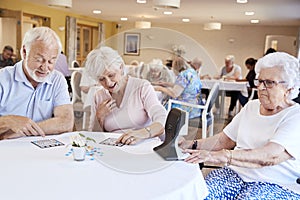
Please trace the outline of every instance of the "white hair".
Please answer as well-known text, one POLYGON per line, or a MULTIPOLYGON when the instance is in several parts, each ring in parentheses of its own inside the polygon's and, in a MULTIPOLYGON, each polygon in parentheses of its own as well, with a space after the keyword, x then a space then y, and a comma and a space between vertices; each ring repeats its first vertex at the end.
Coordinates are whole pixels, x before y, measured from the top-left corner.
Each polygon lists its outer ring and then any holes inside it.
POLYGON ((191 64, 192 62, 193 65, 197 65, 201 66, 202 64, 202 62, 200 58, 196 57, 192 60, 191 64))
POLYGON ((153 59, 149 64, 150 69, 162 69, 164 67, 163 63, 161 59, 153 59))
POLYGON ((120 69, 120 68, 125 66, 124 63, 123 59, 121 57, 118 53, 118 52, 109 47, 103 46, 100 47, 95 49, 91 51, 88 55, 86 59, 85 66, 86 70, 91 77, 97 81, 98 81, 99 77, 100 76, 101 76, 106 69, 120 69))
POLYGON ((288 53, 282 52, 273 52, 275 53, 268 54, 258 60, 255 66, 255 71, 257 75, 258 76, 261 70, 261 69, 277 67, 278 68, 282 71, 281 75, 284 80, 287 84, 287 88, 293 88, 290 97, 292 99, 298 96, 300 83, 300 67, 299 60, 293 56, 289 55, 288 53))
POLYGON ((139 64, 139 61, 135 60, 132 60, 130 63, 130 65, 137 66, 139 66, 140 62, 139 64))
POLYGON ((58 46, 58 54, 61 52, 62 46, 61 42, 58 36, 53 30, 48 27, 37 27, 29 30, 25 33, 22 44, 20 52, 22 60, 23 58, 24 60, 23 53, 23 48, 27 49, 26 50, 26 54, 28 57, 31 47, 32 43, 36 41, 42 41, 50 48, 56 45, 58 46))
POLYGON ((235 58, 233 55, 227 55, 225 59, 225 60, 234 62, 235 58))

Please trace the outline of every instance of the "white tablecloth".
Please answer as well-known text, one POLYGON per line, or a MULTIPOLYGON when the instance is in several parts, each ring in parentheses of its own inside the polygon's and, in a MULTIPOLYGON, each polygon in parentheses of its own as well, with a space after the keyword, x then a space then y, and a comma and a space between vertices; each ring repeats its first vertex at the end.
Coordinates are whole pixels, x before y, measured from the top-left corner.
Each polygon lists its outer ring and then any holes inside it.
POLYGON ((220 90, 231 91, 247 91, 247 82, 239 82, 231 81, 213 80, 204 80, 206 79, 202 80, 201 79, 202 85, 203 83, 202 88, 207 89, 211 89, 213 87, 214 83, 218 82, 219 84, 219 88, 220 90))
POLYGON ((203 79, 205 80, 201 80, 203 89, 211 89, 216 82, 220 83, 219 84, 219 90, 221 90, 221 101, 220 108, 221 114, 220 112, 221 117, 224 117, 224 112, 225 96, 225 92, 228 91, 241 91, 243 94, 247 94, 247 86, 248 82, 244 82, 228 81, 218 80, 212 79, 214 80, 207 80, 203 79))
MULTIPOLYGON (((116 147, 98 144, 93 146, 100 148, 102 154, 98 154, 93 161, 91 156, 87 156, 85 161, 74 161, 72 155, 68 155, 71 147, 62 146, 42 149, 30 143, 32 140, 43 139, 40 137, 27 137, 19 139, 0 141, 1 178, 0 185, 1 190, 0 199, 11 200, 18 200, 22 199, 29 200, 53 200, 68 199, 72 200, 93 199, 115 199, 164 200, 168 199, 177 200, 184 200, 203 199, 207 194, 207 190, 206 185, 198 165, 185 163, 181 161, 173 162, 165 161, 154 152, 153 153, 152 148, 161 142, 157 139, 151 139, 134 146, 130 146, 116 147)), ((95 139, 99 142, 108 137, 117 137, 120 135, 105 133, 80 132, 95 139)), ((78 133, 68 133, 63 135, 53 136, 48 136, 45 138, 55 138, 66 144, 69 143, 69 139, 70 135, 78 133)))

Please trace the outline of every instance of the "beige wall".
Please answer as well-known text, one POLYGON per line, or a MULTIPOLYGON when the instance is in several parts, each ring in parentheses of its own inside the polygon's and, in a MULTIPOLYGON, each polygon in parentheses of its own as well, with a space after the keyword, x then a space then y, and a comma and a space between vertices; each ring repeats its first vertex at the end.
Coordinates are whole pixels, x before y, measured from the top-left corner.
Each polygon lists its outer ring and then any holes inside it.
MULTIPOLYGON (((9 45, 13 47, 17 46, 16 45, 16 36, 10 33, 15 33, 16 31, 16 27, 14 26, 10 26, 10 24, 14 24, 16 23, 16 19, 10 18, 0 18, 0 51, 2 54, 2 48, 3 50, 4 46, 9 45), (9 27, 10 28, 5 28, 7 27, 9 27), (4 28, 2 28, 3 26, 4 28)), ((14 53, 18 52, 14 47, 14 53)))
MULTIPOLYGON (((256 25, 242 26, 222 26, 222 30, 218 31, 204 31, 201 24, 152 24, 152 27, 162 27, 174 30, 179 32, 183 35, 190 38, 190 40, 199 44, 196 46, 202 46, 207 53, 207 56, 211 58, 215 66, 208 66, 208 68, 217 67, 218 70, 224 63, 224 59, 226 55, 231 54, 236 57, 236 63, 242 67, 244 76, 247 72, 247 70, 244 65, 245 60, 249 57, 259 58, 263 55, 265 46, 265 40, 267 35, 282 35, 296 37, 300 27, 280 26, 260 26, 256 25)), ((164 38, 161 44, 163 48, 169 46, 170 51, 172 44, 184 44, 181 37, 172 37, 161 32, 156 35, 153 39, 153 43, 160 38, 164 38)), ((133 29, 133 23, 122 23, 122 28, 117 30, 121 35, 128 31, 131 32, 143 32, 142 37, 141 46, 143 46, 144 40, 148 40, 150 30, 139 30, 133 29)), ((187 51, 186 55, 187 59, 192 59, 194 55, 197 55, 197 52, 190 52, 196 49, 190 46, 185 46, 187 51)), ((125 61, 128 62, 134 59, 141 60, 141 56, 124 56, 125 61)), ((118 44, 120 53, 122 53, 123 44, 123 38, 118 44)), ((218 73, 215 69, 205 69, 205 71, 218 73)), ((293 47, 294 54, 296 57, 296 46, 293 47)), ((162 54, 161 53, 162 59, 166 59, 166 55, 162 54)), ((199 52, 200 58, 203 54, 203 51, 199 52)), ((152 58, 143 57, 147 61, 152 58)), ((203 62, 205 67, 208 63, 203 62)))
POLYGON ((57 33, 61 40, 63 47, 65 46, 65 30, 61 31, 60 32, 59 27, 63 26, 65 27, 66 16, 70 16, 78 18, 79 23, 95 26, 97 27, 100 22, 104 23, 105 25, 105 34, 108 38, 109 37, 114 34, 114 30, 115 31, 112 27, 114 27, 114 23, 106 21, 99 19, 83 16, 71 13, 64 10, 57 9, 44 6, 35 5, 21 0, 1 0, 0 8, 13 10, 22 11, 24 13, 41 16, 51 18, 51 28, 57 33))
MULTIPOLYGON (((203 73, 211 73, 211 75, 215 75, 224 62, 224 57, 229 54, 233 54, 236 58, 236 63, 242 67, 244 76, 247 72, 243 62, 249 57, 259 58, 264 54, 265 41, 266 35, 282 35, 296 37, 300 27, 280 26, 261 26, 257 25, 241 26, 233 26, 223 25, 221 31, 204 31, 202 24, 161 24, 153 23, 152 27, 164 27, 163 32, 156 28, 155 30, 135 30, 133 22, 122 23, 120 28, 116 28, 116 23, 104 21, 74 14, 52 8, 33 5, 20 0, 1 0, 0 7, 13 10, 22 10, 23 12, 52 18, 51 19, 51 27, 57 32, 61 39, 64 46, 65 43, 65 31, 59 31, 58 27, 65 26, 65 17, 68 15, 78 18, 81 23, 83 22, 97 26, 97 22, 103 22, 105 25, 106 38, 109 38, 106 43, 118 50, 120 54, 123 54, 124 44, 124 32, 142 32, 141 37, 141 46, 142 48, 140 56, 123 56, 126 63, 128 63, 132 60, 136 60, 148 62, 153 58, 160 58, 164 60, 172 57, 171 50, 173 45, 184 45, 187 51, 184 57, 189 60, 198 55, 204 61, 203 66, 203 73), (147 48, 154 46, 155 49, 147 48)), ((296 46, 294 50, 296 56, 296 46)))

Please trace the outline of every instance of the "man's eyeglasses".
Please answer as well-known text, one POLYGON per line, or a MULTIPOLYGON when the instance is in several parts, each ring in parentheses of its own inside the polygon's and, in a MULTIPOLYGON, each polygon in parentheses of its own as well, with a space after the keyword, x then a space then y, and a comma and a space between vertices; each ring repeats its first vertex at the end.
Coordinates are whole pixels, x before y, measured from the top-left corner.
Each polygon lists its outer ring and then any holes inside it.
POLYGON ((254 79, 254 85, 258 87, 262 82, 266 88, 270 88, 274 87, 274 86, 279 84, 282 83, 287 83, 284 81, 279 81, 267 80, 269 79, 265 80, 259 79, 254 79))

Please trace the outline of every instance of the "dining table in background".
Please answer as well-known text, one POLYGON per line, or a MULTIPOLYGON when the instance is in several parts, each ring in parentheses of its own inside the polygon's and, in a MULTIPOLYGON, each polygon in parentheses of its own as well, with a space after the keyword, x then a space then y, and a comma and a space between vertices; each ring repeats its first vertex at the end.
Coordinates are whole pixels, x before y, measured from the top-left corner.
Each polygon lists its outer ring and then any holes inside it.
POLYGON ((201 80, 203 89, 211 89, 216 82, 220 83, 219 84, 219 89, 221 93, 220 113, 221 118, 224 118, 224 113, 225 99, 225 95, 226 91, 236 91, 247 92, 247 86, 248 82, 243 82, 229 81, 214 79, 203 79, 204 80, 201 80))
POLYGON ((74 200, 91 199, 116 199, 133 200, 137 199, 158 200, 164 200, 168 199, 177 200, 197 200, 205 198, 209 194, 201 172, 197 164, 191 164, 181 161, 166 161, 153 151, 153 148, 162 142, 157 138, 145 140, 135 145, 125 145, 121 147, 104 145, 98 143, 107 138, 116 138, 120 135, 113 133, 91 132, 85 132, 81 131, 80 133, 95 140, 96 143, 90 141, 88 144, 94 148, 91 149, 98 149, 94 155, 87 155, 84 161, 74 161, 70 149, 70 137, 80 132, 74 132, 48 136, 44 138, 40 137, 26 137, 15 139, 0 141, 1 178, 0 187, 1 188, 0 199, 18 200, 22 199, 29 200, 57 200, 70 199, 74 200), (44 139, 56 139, 65 144, 64 146, 53 147, 42 149, 30 142, 32 141, 44 139))

